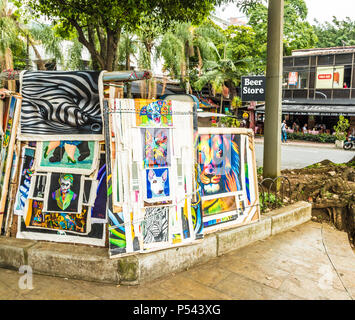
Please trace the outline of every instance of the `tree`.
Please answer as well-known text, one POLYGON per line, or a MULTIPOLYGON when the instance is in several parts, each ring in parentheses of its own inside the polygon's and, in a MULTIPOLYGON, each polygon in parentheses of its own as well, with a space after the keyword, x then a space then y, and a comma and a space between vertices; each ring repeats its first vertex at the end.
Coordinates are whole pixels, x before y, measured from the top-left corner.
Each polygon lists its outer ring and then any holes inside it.
MULTIPOLYGON (((293 50, 298 49, 311 48, 315 46, 317 39, 313 28, 306 20, 308 12, 307 7, 304 0, 285 0, 284 5, 284 47, 284 55, 290 55, 293 50)), ((261 49, 264 61, 266 61, 267 25, 268 27, 268 10, 266 6, 266 0, 264 0, 257 2, 252 2, 252 4, 245 3, 239 6, 246 14, 248 18, 248 24, 253 28, 256 33, 256 41, 259 45, 261 49)))
POLYGON ((160 44, 157 49, 158 51, 158 55, 164 58, 164 66, 171 76, 176 78, 180 78, 181 85, 185 87, 186 93, 191 93, 191 80, 195 79, 201 76, 204 63, 209 60, 216 60, 218 55, 218 50, 214 43, 213 39, 221 38, 225 39, 224 35, 208 23, 204 23, 199 26, 194 26, 189 23, 181 23, 177 24, 169 31, 165 33, 160 44))
POLYGON ((224 0, 204 0, 192 1, 184 0, 180 1, 174 0, 89 0, 18 0, 18 5, 28 6, 38 15, 44 15, 51 19, 57 24, 59 23, 68 31, 75 29, 77 31, 79 41, 88 49, 97 68, 104 69, 111 71, 117 66, 117 50, 120 37, 122 30, 135 30, 145 16, 154 15, 160 19, 165 25, 169 25, 173 21, 186 21, 199 22, 213 9, 215 5, 220 4, 224 0))
POLYGON ((355 45, 355 21, 353 21, 348 17, 343 20, 339 20, 333 16, 332 22, 326 22, 322 24, 315 20, 316 24, 313 26, 318 39, 317 43, 317 47, 322 47, 320 48, 329 47, 342 46, 347 45, 345 46, 355 45))
POLYGON ((208 83, 212 84, 213 89, 216 93, 220 93, 221 98, 220 103, 220 113, 222 113, 223 105, 223 91, 226 86, 226 82, 231 81, 236 87, 240 81, 241 73, 236 67, 232 60, 227 58, 227 49, 229 44, 225 42, 223 56, 218 54, 218 61, 206 61, 205 66, 206 72, 194 83, 194 87, 200 91, 208 83))

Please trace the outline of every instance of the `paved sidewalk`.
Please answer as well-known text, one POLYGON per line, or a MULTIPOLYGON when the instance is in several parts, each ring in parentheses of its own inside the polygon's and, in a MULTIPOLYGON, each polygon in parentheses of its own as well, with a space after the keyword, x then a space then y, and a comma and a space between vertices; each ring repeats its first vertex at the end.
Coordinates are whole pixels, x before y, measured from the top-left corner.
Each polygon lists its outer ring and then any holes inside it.
MULTIPOLYGON (((309 141, 291 140, 287 140, 287 142, 285 143, 281 143, 284 145, 291 145, 308 147, 317 148, 323 148, 338 149, 335 147, 335 143, 318 143, 309 141)), ((264 137, 256 136, 255 137, 255 143, 258 143, 263 144, 264 140, 264 137)), ((338 150, 342 150, 344 149, 340 149, 338 150)))
POLYGON ((207 263, 180 273, 137 286, 128 287, 37 275, 33 277, 33 289, 19 290, 18 282, 22 275, 13 270, 0 269, 0 298, 5 300, 20 299, 64 299, 68 300, 75 299, 162 300, 175 300, 212 299, 216 300, 261 299, 275 300, 286 299, 313 299, 349 300, 355 298, 355 255, 350 246, 345 232, 341 232, 326 224, 321 224, 310 221, 292 229, 211 260, 207 263))

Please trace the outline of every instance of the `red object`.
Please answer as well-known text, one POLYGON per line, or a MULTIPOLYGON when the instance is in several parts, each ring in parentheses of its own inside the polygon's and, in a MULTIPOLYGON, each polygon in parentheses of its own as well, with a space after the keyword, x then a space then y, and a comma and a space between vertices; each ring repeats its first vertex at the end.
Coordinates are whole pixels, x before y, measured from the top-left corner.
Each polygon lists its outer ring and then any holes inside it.
POLYGON ((330 74, 319 74, 318 77, 319 80, 324 80, 331 79, 332 77, 332 75, 330 74))

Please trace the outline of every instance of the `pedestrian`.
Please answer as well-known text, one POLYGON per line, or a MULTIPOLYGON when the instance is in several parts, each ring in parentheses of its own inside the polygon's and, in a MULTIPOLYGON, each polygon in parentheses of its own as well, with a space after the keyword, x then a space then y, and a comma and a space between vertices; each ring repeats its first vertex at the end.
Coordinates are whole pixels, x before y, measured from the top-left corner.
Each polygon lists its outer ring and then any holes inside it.
POLYGON ((287 127, 286 120, 283 120, 282 124, 281 125, 281 138, 282 142, 285 142, 286 144, 287 140, 287 130, 286 132, 287 127))
POLYGON ((304 124, 303 129, 302 127, 302 131, 304 134, 307 133, 307 124, 304 124))

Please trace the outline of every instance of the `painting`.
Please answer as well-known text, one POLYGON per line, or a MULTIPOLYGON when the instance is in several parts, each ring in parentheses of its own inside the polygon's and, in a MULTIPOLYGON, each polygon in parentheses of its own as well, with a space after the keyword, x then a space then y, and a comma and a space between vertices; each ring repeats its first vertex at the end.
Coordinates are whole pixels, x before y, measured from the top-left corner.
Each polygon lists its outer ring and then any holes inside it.
POLYGON ((201 189, 202 196, 215 195, 219 195, 224 193, 235 192, 241 190, 241 184, 240 141, 240 135, 232 134, 203 134, 199 136, 199 142, 197 148, 197 158, 199 169, 198 179, 201 189))
POLYGON ((154 201, 162 201, 168 199, 170 196, 169 168, 162 168, 160 169, 149 169, 145 170, 146 174, 146 200, 151 202, 154 201))
POLYGON ((76 141, 63 140, 59 141, 45 141, 37 143, 36 156, 37 161, 36 164, 36 171, 55 172, 67 172, 87 174, 91 174, 97 165, 98 157, 98 150, 99 146, 98 142, 92 141, 76 141))
POLYGON ((46 191, 44 206, 44 212, 57 212, 76 213, 80 213, 81 209, 81 198, 83 189, 82 184, 82 176, 77 174, 55 173, 49 173, 48 181, 46 191))
POLYGON ((99 168, 96 179, 97 181, 96 195, 93 207, 91 209, 91 221, 97 223, 102 223, 107 222, 107 216, 106 212, 107 208, 107 193, 106 170, 106 160, 105 153, 100 153, 99 168))
POLYGON ((169 218, 169 207, 150 207, 145 209, 144 219, 142 223, 142 227, 143 241, 144 245, 155 243, 159 243, 168 242, 169 236, 168 232, 169 218))
POLYGON ((45 192, 47 180, 47 174, 36 174, 32 177, 31 182, 30 193, 29 198, 32 199, 41 200, 43 201, 45 196, 45 192))
POLYGON ((230 211, 234 211, 237 210, 237 206, 236 197, 233 195, 234 196, 220 197, 208 200, 203 200, 202 203, 202 208, 203 216, 208 216, 217 214, 230 211))
POLYGON ((136 126, 151 127, 171 127, 173 124, 172 108, 172 104, 171 100, 164 100, 142 99, 135 99, 136 122, 136 126))
POLYGON ((72 214, 56 212, 52 213, 45 212, 43 209, 43 201, 33 200, 35 199, 30 199, 28 203, 28 208, 25 223, 27 227, 42 228, 42 229, 59 230, 68 231, 76 233, 84 234, 88 233, 88 207, 83 207, 82 211, 78 214, 72 214))
POLYGON ((141 129, 143 152, 143 160, 144 168, 157 168, 161 167, 170 166, 171 162, 170 157, 171 157, 170 144, 170 133, 169 129, 165 128, 147 128, 141 129))
POLYGON ((83 140, 102 140, 103 127, 99 93, 100 83, 100 72, 94 71, 26 71, 21 74, 20 80, 21 94, 23 98, 20 123, 20 140, 33 140, 42 141, 58 139, 65 137, 72 136, 79 137, 83 140))
POLYGON ((7 159, 10 147, 10 140, 13 126, 15 111, 17 103, 17 99, 13 97, 8 98, 10 99, 6 99, 5 105, 7 106, 7 113, 5 113, 4 126, 4 133, 2 136, 0 158, 0 194, 2 191, 3 186, 5 182, 4 180, 6 173, 7 159))
POLYGON ((20 177, 14 207, 14 214, 19 215, 23 215, 26 201, 28 197, 30 189, 31 181, 34 172, 33 168, 34 164, 35 148, 25 147, 22 150, 22 160, 20 172, 20 177))

